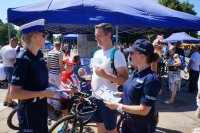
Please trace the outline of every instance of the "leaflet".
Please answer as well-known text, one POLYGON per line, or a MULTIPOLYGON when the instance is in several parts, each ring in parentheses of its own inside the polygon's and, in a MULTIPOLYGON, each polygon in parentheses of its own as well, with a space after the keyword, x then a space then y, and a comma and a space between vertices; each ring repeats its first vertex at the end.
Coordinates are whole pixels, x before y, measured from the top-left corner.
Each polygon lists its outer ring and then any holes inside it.
POLYGON ((90 67, 91 68, 95 67, 96 66, 102 67, 101 66, 103 62, 103 59, 101 58, 91 58, 90 67))
POLYGON ((121 98, 122 97, 117 96, 114 91, 111 91, 107 86, 103 85, 94 93, 97 95, 103 100, 108 101, 106 102, 112 101, 116 102, 120 102, 121 98))

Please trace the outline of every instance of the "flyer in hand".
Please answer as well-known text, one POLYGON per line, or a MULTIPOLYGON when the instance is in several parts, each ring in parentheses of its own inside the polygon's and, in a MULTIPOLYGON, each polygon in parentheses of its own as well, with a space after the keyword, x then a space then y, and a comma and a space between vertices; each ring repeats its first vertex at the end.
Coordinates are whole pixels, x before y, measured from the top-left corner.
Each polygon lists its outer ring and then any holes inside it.
POLYGON ((97 95, 102 99, 108 102, 109 101, 120 102, 121 98, 122 97, 117 96, 114 91, 110 90, 107 86, 103 85, 94 93, 97 95))

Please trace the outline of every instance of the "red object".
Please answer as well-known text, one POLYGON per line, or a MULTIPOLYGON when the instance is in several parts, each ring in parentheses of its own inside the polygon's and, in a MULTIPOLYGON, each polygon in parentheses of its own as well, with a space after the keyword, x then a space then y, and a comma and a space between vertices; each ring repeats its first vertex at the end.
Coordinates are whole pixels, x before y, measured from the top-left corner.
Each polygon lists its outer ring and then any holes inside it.
POLYGON ((64 60, 65 63, 76 64, 75 61, 69 58, 65 59, 67 60, 64 60))

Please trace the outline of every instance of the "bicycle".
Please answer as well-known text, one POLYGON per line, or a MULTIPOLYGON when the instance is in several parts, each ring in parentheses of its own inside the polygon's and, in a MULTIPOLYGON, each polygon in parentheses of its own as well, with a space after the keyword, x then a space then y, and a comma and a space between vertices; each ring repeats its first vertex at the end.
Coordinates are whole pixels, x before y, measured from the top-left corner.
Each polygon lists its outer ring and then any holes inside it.
MULTIPOLYGON (((19 124, 17 117, 17 108, 18 107, 14 108, 8 116, 7 121, 7 123, 8 127, 14 130, 19 130, 18 122, 19 124)), ((51 125, 51 121, 54 120, 55 120, 61 117, 61 113, 60 111, 55 109, 52 105, 48 104, 48 125, 51 125)), ((60 99, 50 98, 54 100, 58 100, 60 99)))
MULTIPOLYGON (((61 129, 62 129, 61 133, 82 133, 84 129, 84 127, 95 126, 93 125, 88 124, 92 122, 92 117, 97 109, 96 103, 96 99, 85 93, 79 91, 73 96, 74 100, 74 103, 70 112, 69 115, 64 117, 59 120, 49 129, 49 133, 53 133, 57 132, 61 129)), ((117 123, 117 128, 118 132, 119 132, 121 125, 121 124, 123 118, 121 114, 120 118, 117 123)))

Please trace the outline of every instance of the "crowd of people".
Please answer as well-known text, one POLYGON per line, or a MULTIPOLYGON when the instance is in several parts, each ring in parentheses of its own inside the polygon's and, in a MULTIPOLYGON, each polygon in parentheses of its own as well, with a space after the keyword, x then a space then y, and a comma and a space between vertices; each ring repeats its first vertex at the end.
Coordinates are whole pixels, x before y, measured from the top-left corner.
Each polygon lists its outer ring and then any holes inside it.
MULTIPOLYGON (((198 85, 200 57, 197 47, 193 47, 189 52, 187 47, 180 48, 181 44, 180 42, 174 45, 170 44, 166 46, 163 35, 158 35, 156 39, 152 43, 145 39, 138 39, 128 48, 121 50, 117 49, 114 53, 114 68, 111 67, 111 56, 115 48, 112 41, 113 31, 112 25, 108 23, 102 23, 95 26, 95 38, 100 49, 95 52, 93 58, 97 63, 92 65, 93 75, 87 75, 86 71, 81 67, 80 56, 76 55, 73 59, 69 57, 71 48, 65 53, 67 57, 65 60, 61 51, 61 42, 54 42, 54 48, 49 52, 45 61, 42 50, 44 47, 44 43, 47 33, 44 28, 45 19, 41 19, 22 25, 19 29, 22 35, 22 40, 26 45, 24 49, 18 47, 18 38, 12 38, 9 45, 4 46, 0 52, 8 82, 8 90, 4 102, 4 106, 14 107, 17 104, 11 99, 18 99, 18 109, 19 133, 29 132, 40 133, 48 133, 47 118, 47 103, 53 103, 54 107, 61 110, 63 117, 67 115, 72 107, 74 94, 82 90, 81 83, 90 80, 92 95, 95 99, 98 107, 93 118, 97 125, 97 129, 99 133, 116 133, 116 123, 118 113, 123 113, 124 117, 121 130, 122 133, 154 133, 158 122, 158 113, 155 106, 159 94, 162 94, 162 71, 167 69, 169 89, 171 93, 170 97, 164 102, 167 104, 173 104, 175 101, 176 92, 180 91, 181 81, 180 68, 183 63, 181 57, 190 57, 187 67, 189 75, 189 86, 188 90, 191 94, 198 90, 198 85), (96 93, 102 84, 106 86, 117 95, 123 97, 123 102, 119 103, 111 101, 105 101, 100 97, 96 93), (65 89, 68 97, 63 97, 59 95, 53 90, 49 89, 50 85, 58 89, 65 89), (129 74, 127 62, 130 62, 133 71, 129 74), (117 89, 119 85, 123 85, 123 92, 119 93, 117 89), (52 97, 60 99, 60 102, 47 99, 52 97), (74 88, 69 87, 70 84, 74 84, 74 88)), ((196 97, 200 100, 200 90, 196 97)), ((197 111, 200 118, 200 106, 197 111)), ((61 127, 59 132, 63 132, 61 127)))

